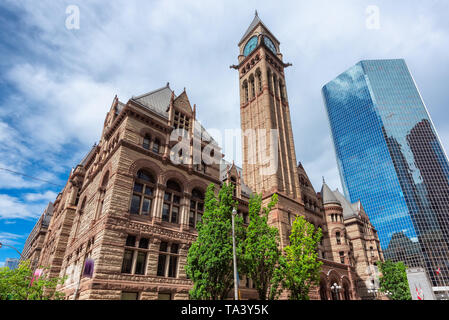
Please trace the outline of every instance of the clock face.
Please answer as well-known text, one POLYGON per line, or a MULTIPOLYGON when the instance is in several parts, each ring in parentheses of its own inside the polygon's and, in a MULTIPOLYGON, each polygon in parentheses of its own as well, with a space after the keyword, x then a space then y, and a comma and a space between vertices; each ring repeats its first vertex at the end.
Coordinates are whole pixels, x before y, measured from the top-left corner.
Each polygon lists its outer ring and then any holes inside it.
POLYGON ((266 36, 264 36, 264 42, 267 47, 275 54, 276 54, 276 48, 274 44, 271 39, 266 36))
POLYGON ((258 40, 257 36, 253 36, 247 43, 245 46, 243 54, 245 55, 243 56, 248 56, 255 48, 257 45, 258 40))

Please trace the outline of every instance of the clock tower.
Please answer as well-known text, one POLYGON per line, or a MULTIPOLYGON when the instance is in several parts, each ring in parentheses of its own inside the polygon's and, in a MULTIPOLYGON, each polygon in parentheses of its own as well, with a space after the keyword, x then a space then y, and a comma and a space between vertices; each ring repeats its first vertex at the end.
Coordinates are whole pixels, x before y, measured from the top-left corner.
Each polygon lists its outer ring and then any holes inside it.
POLYGON ((300 201, 300 195, 296 159, 284 73, 284 68, 290 65, 283 62, 279 47, 280 43, 260 19, 256 11, 254 19, 238 44, 240 52, 238 57, 239 65, 233 67, 239 71, 241 125, 242 133, 243 161, 243 174, 245 182, 257 193, 282 193, 289 197, 300 201), (263 133, 265 133, 265 141, 260 141, 263 133), (270 129, 274 132, 275 136, 270 136, 270 129))
POLYGON ((256 11, 254 19, 238 44, 239 48, 238 65, 230 66, 239 71, 241 125, 242 133, 243 163, 243 177, 246 184, 256 193, 262 193, 265 201, 274 193, 280 195, 276 211, 270 218, 271 223, 279 224, 281 235, 281 239, 286 240, 290 225, 284 229, 281 225, 282 220, 287 225, 287 216, 302 214, 304 208, 301 198, 297 165, 292 130, 289 105, 285 82, 284 69, 292 64, 283 63, 283 58, 279 48, 280 43, 260 19, 256 11), (265 139, 260 135, 265 131, 265 139))

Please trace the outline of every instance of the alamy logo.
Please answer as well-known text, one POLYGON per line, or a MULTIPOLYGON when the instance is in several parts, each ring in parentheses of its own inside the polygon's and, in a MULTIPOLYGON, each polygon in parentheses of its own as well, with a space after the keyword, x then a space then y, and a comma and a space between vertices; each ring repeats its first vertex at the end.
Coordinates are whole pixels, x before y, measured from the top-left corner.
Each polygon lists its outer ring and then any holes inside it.
MULTIPOLYGON (((279 132, 275 129, 248 129, 243 132, 239 129, 226 129, 224 136, 224 145, 226 150, 233 150, 238 148, 234 142, 234 138, 240 135, 245 143, 243 158, 248 165, 258 165, 259 175, 272 175, 276 173, 278 169, 278 158, 279 132)), ((180 164, 189 165, 200 166, 216 164, 220 164, 222 160, 222 155, 220 145, 216 140, 214 140, 207 134, 196 129, 194 134, 184 129, 176 129, 171 132, 170 139, 170 148, 169 153, 171 162, 176 165, 180 164)), ((223 138, 219 130, 212 129, 208 132, 214 132, 214 136, 220 138, 219 141, 223 138)))
POLYGON ((370 265, 366 267, 366 274, 368 274, 369 275, 365 282, 366 288, 369 289, 378 289, 380 284, 379 279, 380 273, 376 265, 370 265))
POLYGON ((68 30, 71 30, 76 29, 76 30, 80 29, 80 10, 78 6, 74 5, 68 5, 66 9, 66 14, 68 15, 65 21, 65 25, 68 30))
POLYGON ((378 6, 374 5, 369 5, 366 9, 367 18, 366 19, 366 28, 370 30, 376 30, 380 29, 380 10, 378 6))

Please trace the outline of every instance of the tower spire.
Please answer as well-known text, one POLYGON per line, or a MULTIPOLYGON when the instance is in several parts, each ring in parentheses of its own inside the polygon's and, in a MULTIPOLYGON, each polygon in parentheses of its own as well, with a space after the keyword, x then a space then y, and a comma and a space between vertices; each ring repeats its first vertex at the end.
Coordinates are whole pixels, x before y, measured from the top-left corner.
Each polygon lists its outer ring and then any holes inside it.
POLYGON ((255 16, 258 17, 258 13, 256 8, 255 12, 255 16))

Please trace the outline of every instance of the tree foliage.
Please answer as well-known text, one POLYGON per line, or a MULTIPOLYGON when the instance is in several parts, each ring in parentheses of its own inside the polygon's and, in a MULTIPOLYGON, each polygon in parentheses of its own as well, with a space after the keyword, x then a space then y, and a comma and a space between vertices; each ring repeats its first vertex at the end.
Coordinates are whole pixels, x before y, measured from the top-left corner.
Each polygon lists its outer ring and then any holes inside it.
POLYGON ((279 199, 275 193, 267 207, 262 208, 262 199, 261 195, 254 195, 249 201, 249 213, 250 221, 246 231, 246 238, 244 244, 244 263, 246 275, 251 278, 258 293, 260 300, 273 299, 277 297, 279 293, 280 275, 278 271, 279 260, 283 253, 279 248, 279 233, 277 228, 268 225, 268 214, 279 199))
POLYGON ((407 278, 406 269, 406 265, 402 262, 394 262, 387 260, 383 262, 379 262, 379 268, 382 275, 380 278, 380 291, 385 293, 390 292, 389 298, 393 300, 410 300, 412 299, 407 278))
POLYGON ((317 246, 320 241, 322 236, 322 232, 320 228, 316 230, 314 226, 308 222, 303 216, 298 216, 294 222, 292 227, 292 231, 290 237, 290 245, 285 247, 285 258, 283 288, 290 290, 290 299, 295 300, 309 300, 309 291, 311 286, 319 283, 319 274, 322 262, 317 260, 318 256, 317 250, 317 246))
MULTIPOLYGON (((233 260, 232 227, 231 218, 233 209, 238 204, 233 199, 233 184, 224 184, 216 197, 214 189, 216 188, 212 184, 208 186, 205 196, 205 208, 202 220, 197 226, 198 236, 196 240, 189 249, 187 258, 186 271, 187 275, 194 283, 193 287, 190 291, 190 295, 192 299, 225 299, 234 284, 233 275, 233 260)), ((236 248, 236 253, 238 261, 243 261, 242 252, 244 237, 243 219, 236 215, 235 220, 236 248)), ((242 264, 237 263, 240 273, 243 269, 242 264)))
POLYGON ((45 273, 31 284, 31 280, 33 279, 33 271, 30 267, 29 261, 22 261, 17 268, 12 270, 6 267, 0 269, 0 300, 58 300, 63 299, 64 294, 56 290, 57 285, 63 283, 65 279, 63 278, 49 278, 45 273))

